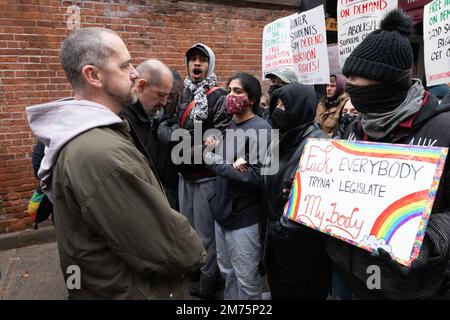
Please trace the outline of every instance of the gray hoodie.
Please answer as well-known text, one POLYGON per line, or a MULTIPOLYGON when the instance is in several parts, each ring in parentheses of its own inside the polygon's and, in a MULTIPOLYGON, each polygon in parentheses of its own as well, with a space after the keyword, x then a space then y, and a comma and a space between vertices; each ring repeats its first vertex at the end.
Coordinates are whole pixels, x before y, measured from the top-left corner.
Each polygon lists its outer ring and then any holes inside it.
POLYGON ((210 75, 214 73, 215 65, 215 55, 211 48, 204 44, 200 43, 195 43, 191 48, 187 50, 185 59, 186 65, 187 73, 189 76, 188 56, 188 52, 193 49, 197 49, 201 51, 207 55, 209 59, 208 71, 207 72, 206 78, 210 76, 210 75))
POLYGON ((69 266, 78 265, 82 276, 81 288, 68 288, 69 299, 164 299, 183 298, 183 275, 199 268, 207 258, 201 240, 184 216, 171 209, 158 180, 146 160, 133 143, 129 125, 106 107, 91 102, 70 100, 28 108, 29 121, 33 131, 47 146, 44 164, 39 174, 46 182, 47 192, 54 195, 55 229, 61 268, 67 282, 71 274, 65 273, 69 266), (53 183, 49 182, 53 174, 53 183))
POLYGON ((122 122, 122 119, 105 106, 86 100, 76 100, 72 98, 66 98, 52 102, 38 105, 26 108, 28 120, 31 130, 38 139, 45 144, 45 155, 42 161, 38 174, 41 184, 42 189, 50 200, 53 200, 51 186, 52 169, 58 158, 60 150, 71 140, 80 134, 91 129, 102 126, 107 126, 116 123, 122 122))

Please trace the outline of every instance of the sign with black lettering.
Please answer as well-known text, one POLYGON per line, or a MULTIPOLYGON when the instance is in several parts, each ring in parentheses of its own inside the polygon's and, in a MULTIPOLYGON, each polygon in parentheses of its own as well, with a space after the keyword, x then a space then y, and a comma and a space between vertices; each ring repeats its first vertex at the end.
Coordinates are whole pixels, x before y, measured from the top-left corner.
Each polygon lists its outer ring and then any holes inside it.
POLYGON ((337 12, 338 24, 338 43, 341 69, 343 67, 346 59, 357 45, 370 33, 379 27, 379 23, 387 12, 396 8, 397 8, 397 0, 369 0, 356 1, 354 0, 338 0, 337 12))
POLYGON ((442 84, 450 83, 450 0, 434 0, 424 7, 423 29, 424 45, 424 56, 426 77, 428 86, 442 84))
POLYGON ((400 263, 407 266, 418 256, 446 158, 448 148, 431 147, 365 142, 356 142, 339 140, 309 139, 300 160, 292 188, 290 197, 283 214, 288 218, 372 252, 381 247, 388 252, 400 263))

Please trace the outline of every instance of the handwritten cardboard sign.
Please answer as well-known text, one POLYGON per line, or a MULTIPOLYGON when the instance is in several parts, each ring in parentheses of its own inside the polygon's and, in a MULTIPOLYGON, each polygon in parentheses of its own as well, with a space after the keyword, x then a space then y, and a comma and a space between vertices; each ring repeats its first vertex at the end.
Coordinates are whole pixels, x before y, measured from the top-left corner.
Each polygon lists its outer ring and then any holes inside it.
POLYGON ((277 20, 265 26, 263 32, 262 55, 262 70, 263 76, 272 71, 281 67, 287 67, 291 68, 296 72, 300 83, 307 84, 319 84, 329 83, 329 67, 326 35, 324 6, 322 5, 304 12, 294 14, 277 20))
POLYGON ((380 247, 386 250, 401 264, 409 266, 419 253, 444 164, 448 148, 428 147, 366 142, 355 142, 339 140, 309 139, 302 154, 291 191, 290 198, 284 210, 284 215, 288 218, 372 252, 380 247))
POLYGON ((343 67, 346 59, 357 45, 370 33, 378 28, 379 28, 379 23, 387 12, 396 8, 398 3, 397 0, 378 0, 374 1, 370 0, 361 0, 357 1, 353 0, 338 0, 337 10, 338 24, 338 43, 341 69, 343 67))
POLYGON ((297 73, 299 77, 299 82, 305 84, 324 84, 329 83, 329 68, 328 53, 326 37, 325 14, 323 4, 310 10, 290 16, 290 36, 293 55, 293 61, 297 69, 297 73))
POLYGON ((262 54, 262 65, 263 77, 269 72, 281 67, 289 67, 293 65, 291 44, 289 36, 290 32, 290 22, 289 17, 285 17, 276 20, 273 22, 265 26, 263 31, 262 54))
POLYGON ((426 77, 428 86, 447 83, 450 82, 450 0, 435 0, 424 6, 423 30, 424 44, 424 56, 426 77))

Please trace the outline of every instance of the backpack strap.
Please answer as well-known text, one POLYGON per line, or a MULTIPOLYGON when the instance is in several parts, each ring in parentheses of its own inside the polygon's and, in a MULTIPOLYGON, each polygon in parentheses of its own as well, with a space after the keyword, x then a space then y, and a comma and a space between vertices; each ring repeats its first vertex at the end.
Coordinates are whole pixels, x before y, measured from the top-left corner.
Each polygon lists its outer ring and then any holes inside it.
MULTIPOLYGON (((188 105, 183 114, 180 122, 180 126, 183 128, 187 119, 188 116, 194 107, 195 105, 195 99, 193 99, 188 105)), ((213 86, 207 91, 205 95, 207 96, 219 88, 215 86, 213 86)))

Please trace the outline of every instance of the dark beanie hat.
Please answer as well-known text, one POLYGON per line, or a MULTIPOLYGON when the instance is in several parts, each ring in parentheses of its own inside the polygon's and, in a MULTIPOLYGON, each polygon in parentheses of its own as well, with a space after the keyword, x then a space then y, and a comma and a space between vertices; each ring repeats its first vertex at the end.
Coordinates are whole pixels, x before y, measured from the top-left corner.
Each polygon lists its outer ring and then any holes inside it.
POLYGON ((365 38, 352 52, 346 60, 342 71, 345 76, 358 76, 369 79, 384 82, 393 82, 402 74, 406 71, 412 69, 413 63, 413 52, 408 37, 412 31, 412 19, 399 9, 388 12, 380 23, 380 28, 368 34, 365 38))

